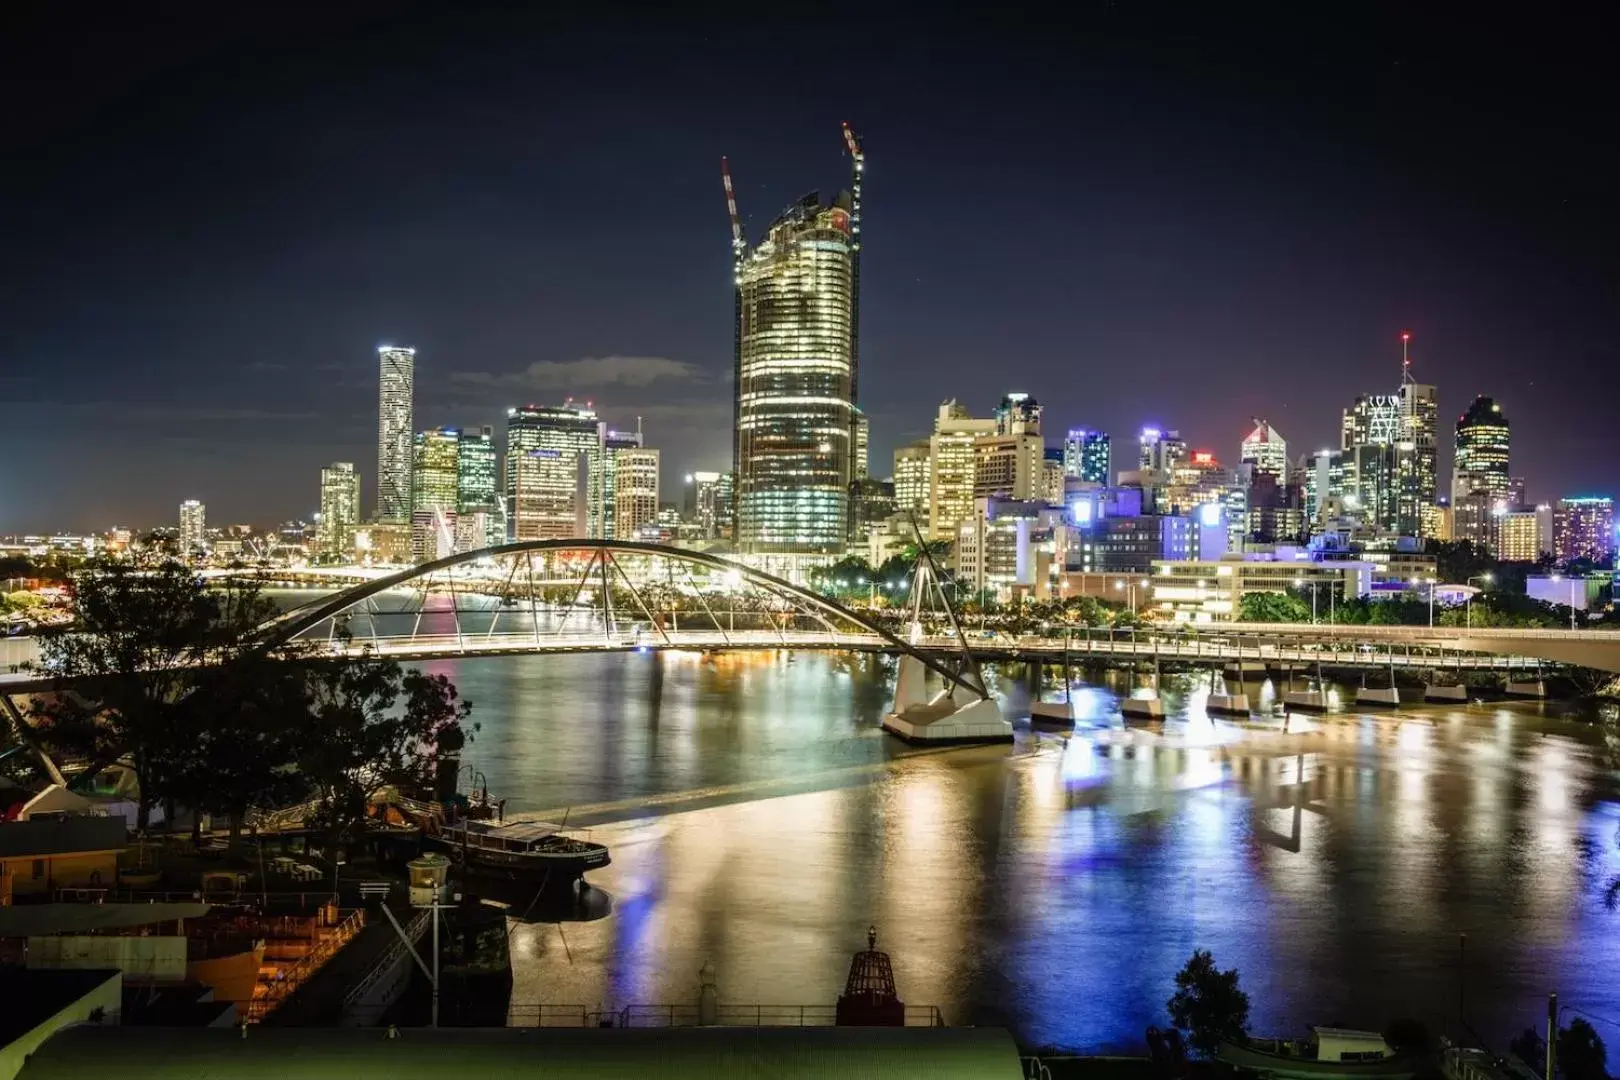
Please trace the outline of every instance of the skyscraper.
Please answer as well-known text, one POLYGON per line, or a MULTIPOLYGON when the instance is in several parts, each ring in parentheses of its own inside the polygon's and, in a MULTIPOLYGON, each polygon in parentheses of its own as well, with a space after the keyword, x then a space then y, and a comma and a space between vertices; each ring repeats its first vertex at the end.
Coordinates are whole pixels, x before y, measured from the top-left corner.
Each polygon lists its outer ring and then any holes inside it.
MULTIPOLYGON (((630 539, 618 526, 617 519, 620 452, 640 449, 643 445, 643 436, 639 428, 633 432, 604 429, 602 450, 599 459, 602 467, 598 470, 599 478, 587 485, 587 494, 593 503, 599 499, 602 507, 601 524, 601 536, 605 538, 630 539)), ((652 516, 656 517, 657 509, 655 504, 652 516)))
POLYGON ((1154 472, 1166 477, 1186 461, 1188 453, 1187 444, 1176 430, 1165 431, 1154 427, 1143 427, 1139 439, 1139 468, 1146 472, 1154 472))
POLYGON ((855 442, 858 347, 859 188, 865 160, 847 127, 844 134, 854 162, 853 189, 824 204, 818 192, 805 196, 776 219, 759 242, 750 247, 743 236, 728 171, 724 172, 731 221, 735 292, 735 404, 736 542, 741 555, 767 557, 771 568, 797 578, 812 565, 843 553, 848 530, 850 482, 856 478, 855 442))
POLYGON ((974 444, 975 472, 973 492, 975 498, 998 498, 1022 501, 1043 500, 1046 491, 1044 447, 1040 424, 1042 406, 1026 393, 1012 393, 1005 396, 997 409, 994 432, 977 437, 974 444))
POLYGON ((413 433, 414 348, 383 346, 378 349, 380 367, 377 519, 382 522, 405 523, 411 514, 413 433))
POLYGON ((505 541, 506 532, 498 464, 498 450, 492 425, 484 425, 475 430, 461 431, 459 442, 456 509, 459 534, 457 546, 465 551, 498 545, 505 541))
POLYGON ((1403 333, 1402 383, 1395 394, 1359 396, 1342 417, 1341 446, 1346 460, 1346 508, 1381 529, 1421 538, 1437 500, 1437 411, 1435 387, 1412 380, 1407 346, 1411 335, 1403 333))
POLYGON ((656 523, 659 507, 659 485, 660 455, 658 450, 641 447, 638 440, 636 445, 617 448, 612 451, 614 462, 614 519, 615 539, 636 540, 640 529, 656 523))
POLYGON ((702 539, 713 540, 719 538, 721 526, 719 491, 722 474, 714 471, 697 471, 686 476, 683 512, 688 523, 696 525, 702 539))
POLYGON ((1587 496, 1562 498, 1558 501, 1554 514, 1554 555, 1561 564, 1580 557, 1602 562, 1615 555, 1616 539, 1612 497, 1587 496))
POLYGON ((1507 498, 1510 494, 1510 425, 1499 404, 1489 397, 1479 395, 1456 423, 1451 495, 1454 505, 1475 492, 1482 492, 1495 498, 1507 498))
POLYGON ((1399 486, 1397 530, 1404 535, 1422 537, 1428 509, 1436 504, 1438 493, 1437 453, 1438 435, 1438 413, 1435 386, 1414 382, 1408 350, 1411 334, 1403 331, 1403 371, 1399 396, 1401 401, 1401 436, 1397 445, 1399 486))
POLYGON ((317 527, 315 550, 319 561, 330 563, 347 562, 354 556, 356 528, 360 521, 360 482, 353 463, 335 462, 320 471, 320 517, 317 527))
POLYGON ((454 552, 459 480, 459 453, 460 433, 457 429, 439 428, 420 432, 414 436, 412 470, 411 529, 412 557, 418 562, 444 557, 454 552))
POLYGON ((899 447, 894 451, 892 479, 897 513, 909 514, 926 536, 929 530, 928 518, 931 486, 930 471, 930 440, 924 439, 899 447))
POLYGON ((948 400, 939 407, 934 433, 930 439, 928 523, 931 539, 955 541, 961 524, 973 516, 977 467, 976 445, 979 438, 995 434, 996 425, 994 419, 973 419, 967 409, 955 400, 948 400))
POLYGON ((206 554, 206 512, 204 504, 197 500, 193 499, 182 502, 179 507, 178 549, 181 558, 193 558, 206 554))
POLYGON ((854 419, 852 431, 852 460, 853 480, 863 480, 868 478, 870 470, 869 458, 870 434, 870 422, 865 412, 857 407, 854 411, 854 419))
POLYGON ((602 535, 605 514, 601 499, 605 481, 602 468, 605 428, 592 408, 569 401, 560 406, 528 406, 508 410, 505 477, 511 535, 516 540, 602 535), (559 534, 565 510, 557 501, 567 488, 566 519, 578 522, 559 534), (519 491, 519 480, 525 477, 542 487, 526 494, 519 491), (554 451, 556 455, 531 460, 532 453, 539 450, 554 451))
POLYGON ((1085 429, 1071 429, 1065 440, 1063 462, 1066 476, 1079 479, 1086 482, 1107 485, 1111 470, 1111 453, 1110 440, 1107 433, 1085 429))
POLYGON ((1257 471, 1269 473, 1279 485, 1287 483, 1289 462, 1286 442, 1277 430, 1266 421, 1258 418, 1253 421, 1255 426, 1241 442, 1240 451, 1240 462, 1253 463, 1257 471))

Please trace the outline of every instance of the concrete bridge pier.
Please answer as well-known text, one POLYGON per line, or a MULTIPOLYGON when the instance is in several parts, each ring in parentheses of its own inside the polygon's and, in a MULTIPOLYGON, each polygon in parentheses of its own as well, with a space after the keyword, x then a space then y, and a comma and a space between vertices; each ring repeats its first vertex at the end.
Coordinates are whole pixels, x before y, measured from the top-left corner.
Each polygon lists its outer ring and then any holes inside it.
POLYGON ((1062 670, 1062 699, 1057 701, 1042 701, 1042 687, 1045 664, 1039 660, 1032 660, 1028 666, 1028 682, 1031 702, 1030 709, 1030 721, 1032 726, 1066 729, 1072 727, 1074 720, 1070 686, 1072 677, 1069 666, 1066 639, 1062 670))
POLYGON ((1530 699, 1544 699, 1548 696, 1545 683, 1538 674, 1535 678, 1516 680, 1510 676, 1505 682, 1505 693, 1509 698, 1530 699))
POLYGON ((1230 676, 1230 665, 1211 669, 1211 691, 1206 702, 1206 712, 1214 714, 1248 716, 1251 712, 1249 699, 1242 682, 1243 674, 1242 643, 1239 637, 1237 669, 1238 693, 1233 694, 1227 680, 1230 676))
MULTIPOLYGON (((1163 704, 1159 696, 1160 667, 1158 657, 1155 655, 1151 686, 1132 689, 1131 694, 1120 702, 1121 713, 1128 718, 1156 720, 1164 718, 1163 704)), ((1132 683, 1136 681, 1134 666, 1132 672, 1132 683)))

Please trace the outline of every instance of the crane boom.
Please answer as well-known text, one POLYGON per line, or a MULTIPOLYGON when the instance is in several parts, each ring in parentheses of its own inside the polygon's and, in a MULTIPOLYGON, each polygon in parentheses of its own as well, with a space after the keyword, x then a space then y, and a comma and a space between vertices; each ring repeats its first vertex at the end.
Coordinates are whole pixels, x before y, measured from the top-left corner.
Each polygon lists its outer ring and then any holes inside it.
POLYGON ((733 183, 727 159, 722 156, 721 165, 722 177, 730 221, 734 262, 740 263, 746 248, 746 243, 735 197, 733 183))
POLYGON ((864 152, 848 121, 842 123, 842 131, 847 149, 852 159, 852 173, 850 199, 851 290, 851 383, 850 396, 852 404, 858 404, 859 378, 860 291, 861 255, 861 211, 864 152))

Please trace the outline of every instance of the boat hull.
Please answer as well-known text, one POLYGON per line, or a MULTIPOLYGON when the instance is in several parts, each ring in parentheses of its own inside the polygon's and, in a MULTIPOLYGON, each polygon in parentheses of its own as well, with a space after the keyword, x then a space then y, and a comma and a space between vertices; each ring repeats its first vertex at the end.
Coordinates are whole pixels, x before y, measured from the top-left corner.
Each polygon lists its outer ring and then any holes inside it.
POLYGON ((593 845, 591 850, 573 853, 539 854, 494 851, 461 845, 450 839, 430 839, 429 844, 447 854, 454 864, 467 872, 489 877, 506 878, 565 886, 581 880, 586 872, 604 868, 612 863, 607 847, 593 845))
POLYGON ((1216 1054, 1218 1060, 1240 1071, 1278 1080, 1335 1080, 1339 1078, 1377 1078, 1381 1080, 1408 1080, 1415 1075, 1421 1063, 1406 1057, 1387 1058, 1371 1061, 1347 1062, 1323 1061, 1291 1055, 1278 1054, 1231 1042, 1222 1042, 1216 1054))

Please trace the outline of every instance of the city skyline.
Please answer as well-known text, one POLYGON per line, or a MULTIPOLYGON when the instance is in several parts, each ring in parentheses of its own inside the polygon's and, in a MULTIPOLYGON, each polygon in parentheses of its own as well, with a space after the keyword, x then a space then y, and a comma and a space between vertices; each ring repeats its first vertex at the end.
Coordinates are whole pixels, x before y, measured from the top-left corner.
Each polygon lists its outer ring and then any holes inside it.
MULTIPOLYGON (((12 467, 0 475, 0 532, 165 521, 179 498, 201 498, 215 521, 289 519, 315 510, 311 477, 331 461, 352 461, 374 486, 377 346, 397 341, 417 347, 414 429, 487 425, 513 406, 590 398, 611 426, 644 417, 670 492, 684 473, 730 467, 731 285, 715 166, 729 153, 750 236, 812 184, 831 194, 850 182, 839 122, 859 128, 880 177, 864 216, 878 238, 862 270, 860 393, 879 475, 897 447, 928 436, 939 401, 954 397, 982 416, 1012 388, 1042 400, 1049 446, 1072 426, 1107 431, 1122 448, 1143 425, 1179 429, 1193 446, 1234 462, 1250 416, 1267 416, 1298 455, 1333 445, 1339 410, 1357 394, 1389 391, 1400 330, 1411 330, 1414 378, 1439 387, 1438 415, 1449 420, 1483 393, 1514 418, 1514 467, 1538 502, 1619 488, 1620 435, 1569 420, 1586 403, 1620 392, 1608 274, 1590 221, 1615 162, 1574 143, 1580 75, 1554 72, 1512 115, 1557 98, 1571 115, 1535 137, 1508 127, 1506 145, 1537 150, 1535 182, 1496 161, 1502 147, 1471 121, 1448 127, 1456 162, 1420 143, 1459 107, 1445 102, 1445 79, 1503 55, 1505 33, 1450 45, 1420 17, 1390 36, 1371 18, 1307 67, 1277 36, 1214 26, 1208 55, 1166 53, 1129 19, 1083 46, 1103 73, 1074 85, 1001 49, 978 60, 989 90, 951 91, 946 77, 966 38, 942 27, 936 50, 905 49, 852 84, 839 61, 810 82, 830 92, 813 110, 780 108, 813 50, 783 55, 783 82, 720 116, 699 89, 709 54, 698 40, 676 60, 646 35, 607 41, 590 29, 566 27, 546 47, 647 62, 644 71, 579 115, 494 107, 476 140, 435 121, 448 110, 526 100, 578 67, 537 75, 485 30, 438 44, 411 19, 345 15, 320 42, 274 33, 250 44, 197 31, 174 45, 184 62, 124 57, 79 91, 82 111, 47 112, 18 134, 26 165, 6 180, 8 204, 31 208, 6 259, 10 296, 0 387, 15 416, 0 445, 14 463, 50 446, 52 471, 12 467), (349 72, 348 44, 376 39, 425 51, 418 89, 386 85, 424 113, 339 147, 322 142, 323 123, 271 109, 226 72, 307 66, 313 89, 358 88, 349 121, 379 106, 366 65, 349 72), (193 179, 128 169, 116 199, 88 166, 217 143, 220 108, 246 117, 244 133, 320 150, 321 177, 276 167, 229 139, 218 147, 227 182, 214 201, 191 199, 193 179), (1318 121, 1265 126, 1289 98, 1238 64, 1261 56, 1293 76, 1318 121), (337 179, 359 161, 401 160, 417 142, 434 151, 378 189, 337 179), (588 170, 523 149, 564 130, 591 152, 588 170), (444 72, 472 55, 489 60, 491 79, 449 84, 444 72), (602 229, 643 242, 635 260, 608 257, 602 229), (1275 180, 1248 157, 1261 130, 1274 138, 1275 180), (1166 138, 1144 145, 1122 113, 1144 114, 1166 138), (1350 74, 1375 125, 1351 113, 1352 94, 1329 83, 1350 74), (969 204, 978 229, 959 235, 939 224, 969 204), (98 309, 97 320, 78 320, 66 297, 98 309), (183 241, 172 254, 144 221, 183 241), (653 84, 678 86, 664 101, 645 92, 653 84), (76 371, 71 395, 53 373, 76 371)), ((31 65, 68 46, 48 35, 37 57, 12 69, 54 79, 31 65)), ((1447 422, 1435 473, 1450 478, 1447 422)), ((513 15, 514 41, 534 28, 513 15)))

